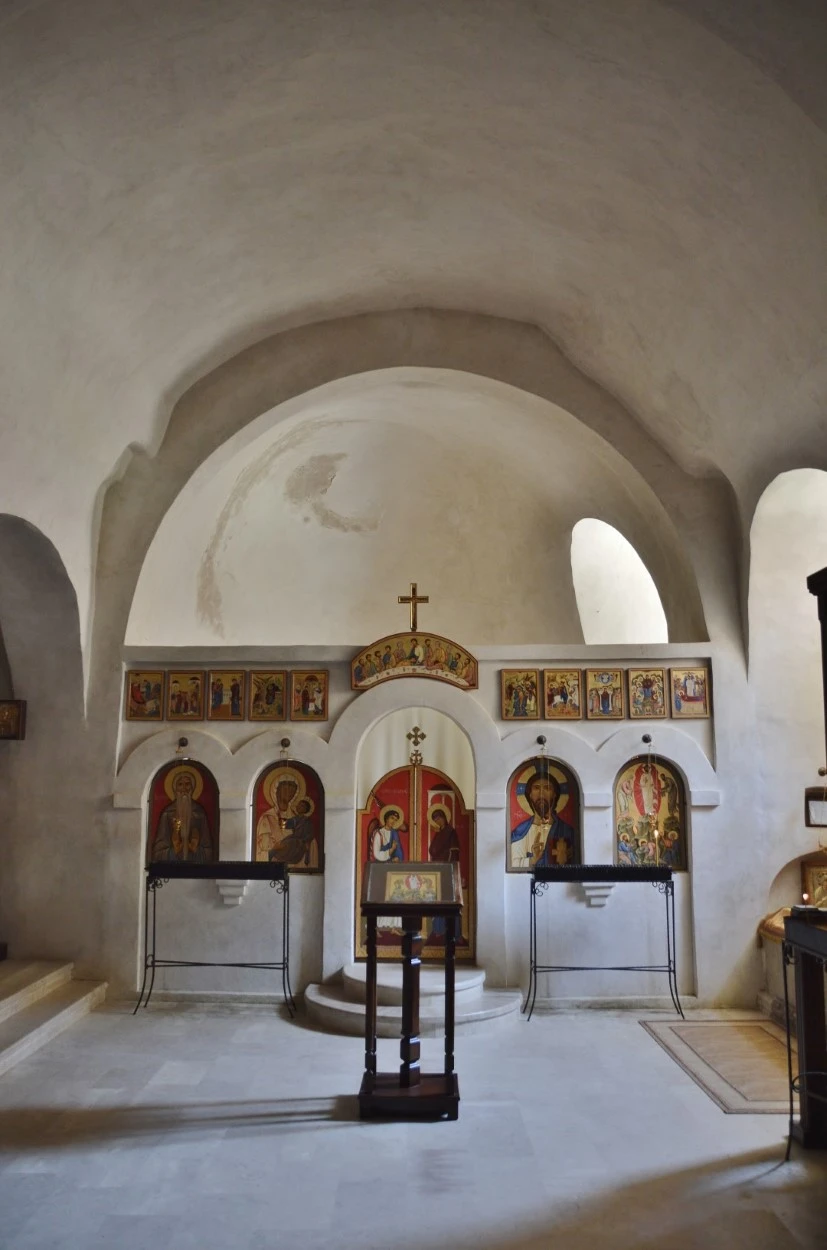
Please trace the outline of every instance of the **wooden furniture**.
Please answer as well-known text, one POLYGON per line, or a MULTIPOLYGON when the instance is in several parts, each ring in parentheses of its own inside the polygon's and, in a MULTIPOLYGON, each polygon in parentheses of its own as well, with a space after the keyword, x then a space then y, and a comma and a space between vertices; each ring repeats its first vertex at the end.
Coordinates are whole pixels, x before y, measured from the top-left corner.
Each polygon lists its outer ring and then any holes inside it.
POLYGON ((827 966, 827 910, 813 907, 794 907, 784 921, 785 937, 783 946, 785 1007, 790 1095, 788 1159, 793 1138, 808 1148, 827 1149, 827 1022, 825 1018, 825 970, 827 966), (798 1059, 798 1073, 793 1076, 789 995, 787 985, 787 967, 792 964, 795 970, 796 1027, 798 1059), (794 1093, 799 1094, 800 1120, 795 1123, 793 1100, 794 1093))
POLYGON ((146 880, 144 926, 144 973, 142 986, 133 1016, 142 1004, 146 1009, 153 990, 156 967, 221 967, 254 968, 281 971, 284 997, 291 1018, 296 1012, 289 978, 289 874, 285 864, 276 862, 220 861, 210 864, 201 864, 189 862, 152 862, 146 868, 146 880), (194 961, 158 958, 156 952, 157 930, 156 920, 157 892, 170 881, 183 879, 232 880, 237 881, 266 880, 283 901, 281 959, 270 962, 226 962, 211 960, 194 961), (149 905, 150 895, 152 899, 152 913, 150 926, 149 905))
POLYGON ((827 567, 807 577, 807 589, 817 598, 821 635, 822 665, 822 682, 824 705, 825 727, 825 739, 827 743, 827 567))
POLYGON ((462 908, 461 874, 458 863, 419 863, 372 862, 365 865, 360 912, 367 922, 367 957, 365 1031, 365 1067, 359 1095, 360 1119, 382 1115, 398 1118, 420 1117, 457 1119, 459 1106, 458 1080, 454 1068, 455 949, 462 908), (402 1029, 399 1073, 377 1073, 377 922, 379 917, 397 917, 402 929, 402 1029), (445 927, 445 1041, 443 1073, 420 1072, 419 995, 423 917, 430 917, 445 927))
POLYGON ((662 866, 583 865, 567 864, 533 868, 531 875, 530 912, 530 971, 528 992, 522 1010, 527 1011, 530 1020, 536 1001, 538 973, 550 972, 606 970, 618 971, 661 972, 667 974, 670 994, 677 1012, 684 1017, 678 994, 676 966, 676 943, 673 875, 670 868, 662 866), (590 882, 647 882, 654 885, 665 896, 666 910, 666 963, 654 965, 551 965, 538 963, 537 924, 537 898, 554 882, 590 882))

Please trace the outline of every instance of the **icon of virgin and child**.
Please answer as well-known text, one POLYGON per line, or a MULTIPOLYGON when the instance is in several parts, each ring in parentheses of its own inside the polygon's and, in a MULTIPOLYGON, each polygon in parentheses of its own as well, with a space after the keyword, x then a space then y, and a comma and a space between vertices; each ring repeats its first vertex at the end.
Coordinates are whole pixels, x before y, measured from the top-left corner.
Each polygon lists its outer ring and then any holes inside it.
POLYGON ((307 795, 305 778, 298 770, 289 766, 273 768, 260 785, 269 806, 259 817, 256 826, 256 860, 282 862, 297 868, 317 869, 319 865, 318 831, 313 818, 316 803, 307 795))
POLYGON ((534 771, 526 778, 521 806, 529 811, 529 815, 510 830, 510 868, 515 869, 530 869, 538 866, 547 867, 574 862, 577 839, 574 827, 561 818, 557 810, 561 796, 561 784, 551 770, 539 763, 534 771))

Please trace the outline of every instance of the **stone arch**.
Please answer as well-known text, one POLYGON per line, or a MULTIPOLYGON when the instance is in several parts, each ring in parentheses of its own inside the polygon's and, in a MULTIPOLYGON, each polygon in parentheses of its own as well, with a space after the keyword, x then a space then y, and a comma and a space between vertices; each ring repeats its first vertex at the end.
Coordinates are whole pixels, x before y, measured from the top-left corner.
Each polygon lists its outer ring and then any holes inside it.
POLYGON ((85 753, 88 732, 84 721, 82 652, 77 597, 57 548, 40 530, 18 516, 0 515, 0 619, 9 692, 28 702, 26 742, 4 744, 0 757, 4 809, 0 840, 4 870, 0 874, 0 912, 12 956, 57 957, 65 952, 65 933, 71 933, 79 967, 91 967, 100 956, 94 901, 100 881, 102 845, 101 830, 93 795, 83 787, 88 774, 85 753), (61 889, 61 873, 44 871, 59 844, 70 845, 73 889, 61 889), (39 817, 33 825, 29 809, 35 795, 39 817), (69 808, 64 800, 67 792, 76 800, 69 808))
POLYGON ((114 808, 125 809, 145 808, 152 782, 160 769, 174 757, 181 737, 186 737, 188 743, 184 749, 188 758, 204 765, 214 777, 220 793, 222 809, 240 806, 232 753, 221 739, 205 731, 188 726, 171 725, 165 729, 153 734, 135 747, 126 758, 116 776, 113 797, 114 808))
MULTIPOLYGON (((670 460, 622 405, 578 370, 539 328, 523 323, 466 313, 412 310, 403 312, 368 314, 313 324, 274 335, 235 355, 180 392, 155 455, 135 451, 122 474, 107 487, 101 511, 97 564, 102 602, 104 586, 108 592, 106 620, 97 615, 92 627, 92 658, 122 645, 132 598, 145 554, 163 516, 199 463, 265 412, 313 388, 342 377, 400 366, 451 369, 497 380, 556 403, 611 444, 645 480, 663 507, 664 533, 670 532, 670 559, 663 550, 665 604, 674 640, 707 637, 698 579, 690 557, 700 556, 710 537, 698 531, 699 510, 712 526, 729 508, 727 489, 711 479, 699 484, 670 460), (687 518, 686 535, 679 537, 684 510, 687 518), (707 497, 707 508, 699 508, 699 494, 707 497)), ((106 697, 104 665, 94 663, 90 678, 93 697, 106 697)), ((731 533, 716 534, 716 542, 733 548, 731 533)), ((703 558, 694 560, 700 575, 703 558)), ((737 613, 737 601, 728 606, 737 613)))
POLYGON ((780 474, 771 481, 757 502, 750 531, 749 635, 750 639, 748 691, 754 760, 761 762, 753 783, 763 796, 756 815, 764 846, 763 868, 772 875, 793 857, 816 849, 814 831, 805 827, 801 818, 804 788, 821 783, 817 769, 825 763, 824 712, 820 680, 821 656, 817 601, 806 589, 806 576, 827 565, 827 472, 816 469, 795 469, 780 474))
MULTIPOLYGON (((679 772, 686 788, 688 804, 694 807, 715 808, 721 803, 721 794, 715 771, 697 741, 687 733, 669 725, 661 725, 650 730, 653 740, 651 748, 653 755, 663 759, 679 772)), ((605 775, 614 779, 626 762, 642 755, 640 727, 628 725, 617 731, 599 748, 598 755, 605 775)))

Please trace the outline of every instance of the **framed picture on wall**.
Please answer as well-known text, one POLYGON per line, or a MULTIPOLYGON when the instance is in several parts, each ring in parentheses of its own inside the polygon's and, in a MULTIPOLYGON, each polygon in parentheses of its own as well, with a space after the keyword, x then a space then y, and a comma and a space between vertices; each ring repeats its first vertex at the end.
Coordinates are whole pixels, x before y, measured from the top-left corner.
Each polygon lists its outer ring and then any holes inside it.
POLYGON ((245 713, 245 672, 241 670, 211 670, 208 675, 208 700, 207 716, 208 720, 230 721, 243 720, 245 713))
POLYGON ((323 721, 328 719, 328 691, 329 675, 328 670, 315 669, 311 670, 294 670, 290 672, 290 719, 294 721, 323 721))
POLYGON ((167 673, 166 718, 175 721, 195 721, 204 719, 204 671, 177 670, 167 673))
POLYGON ((629 715, 631 719, 664 719, 668 713, 666 698, 666 674, 664 668, 629 668, 628 676, 629 715))
POLYGON ((165 672, 158 670, 129 670, 126 675, 124 715, 127 721, 163 721, 164 715, 165 672))
POLYGON ((710 697, 710 671, 706 665, 687 668, 670 668, 670 687, 672 716, 676 718, 709 718, 711 706, 710 697))
POLYGON ((501 673, 501 712, 503 720, 528 720, 539 719, 541 694, 540 677, 539 670, 503 669, 501 673))
POLYGON ((623 670, 612 668, 595 668, 585 670, 586 718, 596 720, 623 719, 625 714, 625 704, 623 670))
POLYGON ((286 685, 286 672, 282 670, 254 670, 249 673, 249 720, 254 721, 282 721, 286 719, 285 695, 286 685))
POLYGON ((581 719, 583 715, 582 684, 582 672, 578 669, 555 669, 543 670, 544 714, 546 720, 566 720, 581 719))

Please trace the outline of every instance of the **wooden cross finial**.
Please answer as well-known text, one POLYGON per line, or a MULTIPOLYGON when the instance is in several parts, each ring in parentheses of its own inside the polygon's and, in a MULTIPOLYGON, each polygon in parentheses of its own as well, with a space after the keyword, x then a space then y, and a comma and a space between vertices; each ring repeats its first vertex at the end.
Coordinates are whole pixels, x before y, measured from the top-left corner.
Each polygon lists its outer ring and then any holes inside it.
POLYGON ((398 603, 403 604, 410 605, 410 627, 412 632, 417 631, 417 608, 419 603, 429 603, 429 596, 418 596, 416 582, 410 583, 410 594, 406 596, 398 596, 398 603))

